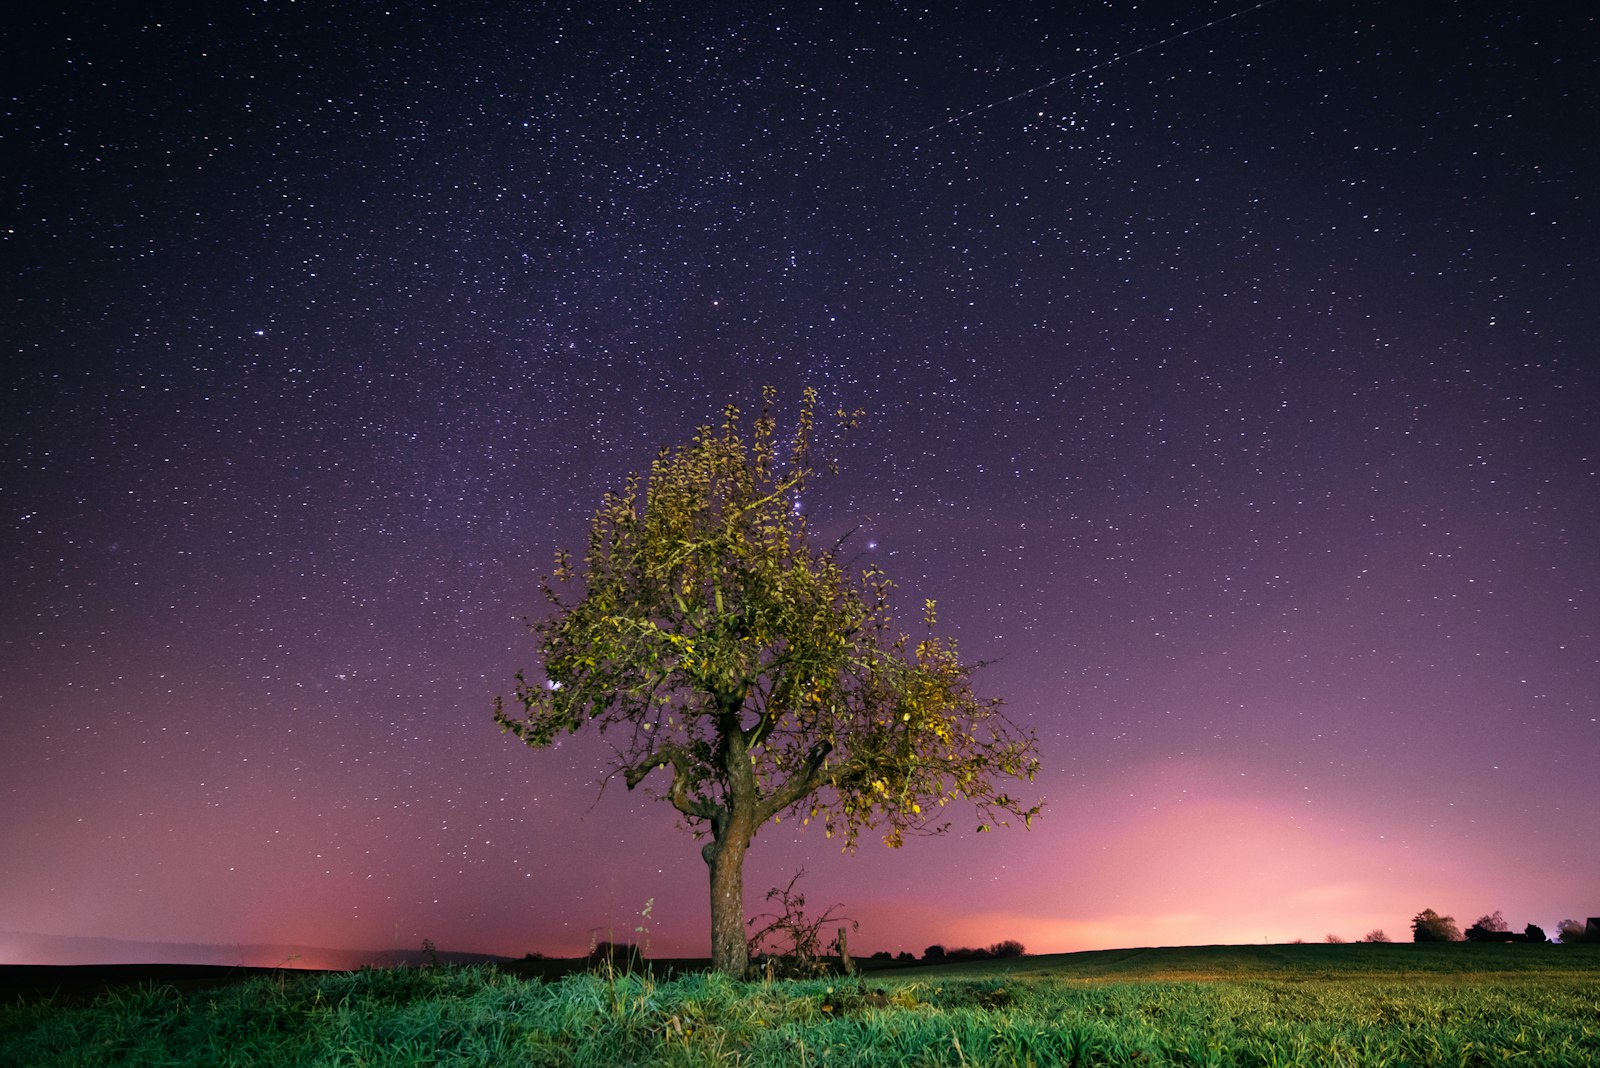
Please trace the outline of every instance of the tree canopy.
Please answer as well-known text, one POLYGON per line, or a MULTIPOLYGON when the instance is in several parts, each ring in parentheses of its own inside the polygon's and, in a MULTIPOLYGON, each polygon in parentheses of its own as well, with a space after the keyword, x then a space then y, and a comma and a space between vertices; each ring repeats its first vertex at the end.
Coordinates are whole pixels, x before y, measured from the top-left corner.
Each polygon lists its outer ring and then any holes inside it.
MULTIPOLYGON (((1018 818, 1028 824, 1040 810, 1006 792, 1005 779, 1031 779, 1037 770, 1036 739, 1004 717, 997 700, 978 697, 954 643, 936 635, 935 602, 923 603, 924 636, 916 639, 898 629, 890 610, 891 581, 875 567, 853 572, 835 547, 814 546, 800 497, 818 476, 813 460, 816 394, 807 390, 792 434, 780 443, 769 389, 762 413, 746 427, 736 406, 726 407, 720 426, 701 426, 687 445, 661 451, 648 470, 601 500, 581 562, 558 552, 554 578, 541 584, 552 610, 533 624, 544 679, 516 675, 517 714, 496 701, 496 722, 537 749, 589 724, 612 736, 619 771, 631 790, 659 769, 664 777, 661 793, 705 845, 701 852, 711 869, 714 966, 729 973, 745 970, 741 865, 751 838, 764 824, 793 817, 854 848, 861 833, 878 826, 888 846, 900 846, 908 833, 938 833, 952 826, 951 802, 973 805, 979 832, 1018 818)), ((853 426, 861 413, 839 413, 843 427, 853 426)))

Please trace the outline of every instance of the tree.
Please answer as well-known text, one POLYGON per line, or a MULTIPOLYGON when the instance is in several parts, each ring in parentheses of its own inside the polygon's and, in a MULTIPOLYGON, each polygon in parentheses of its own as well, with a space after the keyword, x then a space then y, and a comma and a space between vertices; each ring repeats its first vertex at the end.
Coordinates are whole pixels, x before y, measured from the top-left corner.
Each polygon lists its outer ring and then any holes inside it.
MULTIPOLYGON (((516 675, 517 715, 496 701, 495 721, 537 749, 590 723, 614 737, 618 772, 631 790, 659 769, 667 777, 661 793, 696 837, 708 837, 701 851, 710 873, 713 967, 741 977, 748 964, 743 911, 743 864, 753 837, 761 826, 791 816, 817 823, 851 850, 864 830, 881 825, 892 848, 908 833, 940 833, 950 826, 945 807, 958 799, 976 806, 979 832, 1015 817, 1029 824, 1038 811, 1003 791, 1002 779, 1032 778, 1038 767, 1035 738, 1007 721, 997 701, 978 697, 954 644, 934 635, 934 601, 924 604, 928 635, 915 642, 896 628, 889 609, 890 581, 874 568, 852 573, 839 548, 814 548, 800 498, 814 479, 815 391, 807 391, 788 447, 780 446, 769 388, 764 411, 746 430, 735 407, 727 406, 720 427, 701 426, 688 445, 660 452, 647 473, 602 498, 581 564, 558 553, 554 579, 541 583, 554 611, 531 625, 542 657, 543 681, 516 675)), ((839 413, 847 428, 860 416, 839 413)))
POLYGON ((1467 929, 1465 936, 1468 941, 1505 941, 1505 935, 1509 934, 1510 928, 1499 909, 1491 914, 1482 916, 1467 929))
POLYGON ((1371 930, 1363 937, 1362 941, 1368 943, 1389 943, 1392 941, 1381 928, 1371 930))
POLYGON ((963 962, 977 960, 990 959, 991 955, 986 948, 960 947, 947 950, 943 959, 947 962, 963 962))
POLYGON ((1441 916, 1430 908, 1424 910, 1413 918, 1414 942, 1439 942, 1460 941, 1462 936, 1453 918, 1449 916, 1441 916))
POLYGON ((1535 924, 1529 923, 1525 928, 1523 936, 1524 940, 1531 943, 1540 944, 1548 942, 1549 940, 1543 928, 1535 924))
POLYGON ((1584 922, 1573 919, 1564 919, 1557 924, 1557 938, 1563 944, 1573 944, 1585 942, 1586 926, 1584 922))

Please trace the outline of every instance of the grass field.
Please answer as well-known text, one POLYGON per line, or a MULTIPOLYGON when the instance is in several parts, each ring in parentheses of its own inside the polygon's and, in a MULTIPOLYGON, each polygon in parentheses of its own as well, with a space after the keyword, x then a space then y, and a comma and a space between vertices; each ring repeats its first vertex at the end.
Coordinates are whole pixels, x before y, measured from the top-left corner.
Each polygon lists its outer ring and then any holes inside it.
POLYGON ((929 1066, 934 1065, 1463 1065, 1600 1066, 1600 946, 1358 944, 1181 948, 1108 951, 879 972, 857 979, 739 984, 701 973, 669 979, 582 974, 548 982, 484 968, 263 975, 216 988, 183 990, 155 984, 115 988, 84 1002, 20 999, 0 1011, 0 1064, 41 1068, 54 1066, 767 1065, 929 1066))

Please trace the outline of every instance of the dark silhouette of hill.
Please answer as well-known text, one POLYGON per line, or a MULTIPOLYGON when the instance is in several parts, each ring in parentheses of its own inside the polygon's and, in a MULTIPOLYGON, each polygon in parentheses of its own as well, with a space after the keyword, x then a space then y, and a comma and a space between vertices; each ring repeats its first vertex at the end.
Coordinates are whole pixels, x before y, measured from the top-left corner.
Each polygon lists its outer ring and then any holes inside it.
POLYGON ((289 968, 323 970, 351 970, 366 966, 384 967, 421 966, 432 963, 451 964, 499 963, 511 959, 500 955, 439 950, 432 956, 420 949, 362 950, 261 943, 224 945, 141 941, 107 938, 0 931, 0 965, 195 965, 242 968, 289 968))

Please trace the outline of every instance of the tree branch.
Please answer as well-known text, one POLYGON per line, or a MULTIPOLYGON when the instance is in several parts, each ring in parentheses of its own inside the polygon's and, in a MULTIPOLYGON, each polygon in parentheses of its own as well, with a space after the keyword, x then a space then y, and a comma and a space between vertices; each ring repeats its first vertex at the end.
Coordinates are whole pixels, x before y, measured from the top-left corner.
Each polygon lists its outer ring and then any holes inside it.
POLYGON ((670 766, 673 770, 673 779, 666 795, 675 808, 685 815, 715 822, 720 813, 720 807, 707 799, 689 794, 689 788, 695 777, 692 766, 693 760, 690 754, 678 745, 664 745, 638 763, 624 769, 624 780, 629 790, 634 789, 654 768, 670 766))
POLYGON ((765 822, 811 793, 826 782, 828 777, 823 773, 823 766, 833 747, 831 742, 824 740, 813 745, 808 753, 804 765, 783 785, 759 802, 757 812, 757 825, 765 822))

